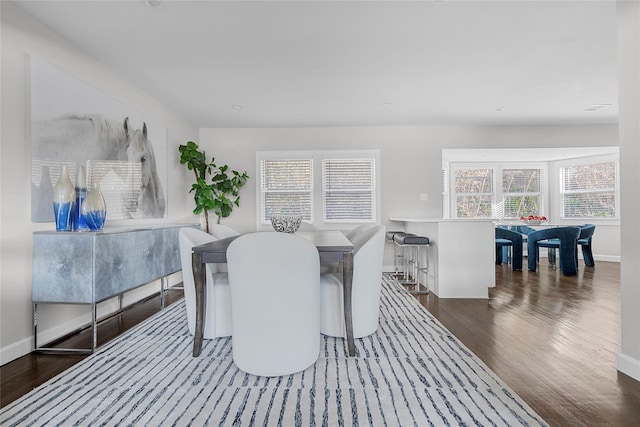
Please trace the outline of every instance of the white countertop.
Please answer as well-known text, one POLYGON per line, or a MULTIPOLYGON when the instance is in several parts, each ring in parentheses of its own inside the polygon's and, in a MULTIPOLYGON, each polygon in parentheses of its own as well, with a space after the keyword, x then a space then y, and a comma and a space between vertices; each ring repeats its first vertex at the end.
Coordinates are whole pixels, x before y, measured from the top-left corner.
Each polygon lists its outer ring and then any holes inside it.
POLYGON ((392 217, 388 219, 391 221, 404 222, 427 223, 457 222, 490 222, 492 223, 496 221, 495 219, 486 218, 478 219, 452 219, 417 217, 392 217))

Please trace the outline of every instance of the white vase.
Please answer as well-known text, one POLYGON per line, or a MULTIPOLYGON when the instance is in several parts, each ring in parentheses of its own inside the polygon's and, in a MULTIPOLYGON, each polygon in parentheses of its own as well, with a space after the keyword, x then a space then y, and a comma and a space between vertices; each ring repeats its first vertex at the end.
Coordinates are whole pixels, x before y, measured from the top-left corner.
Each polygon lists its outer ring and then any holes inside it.
POLYGON ((95 183, 93 189, 88 192, 82 204, 81 209, 82 217, 91 231, 97 231, 102 230, 106 217, 106 203, 100 189, 99 184, 95 183))
POLYGON ((53 204, 56 227, 56 231, 72 231, 75 201, 75 189, 70 179, 68 167, 69 166, 63 165, 59 179, 54 188, 53 193, 53 204))

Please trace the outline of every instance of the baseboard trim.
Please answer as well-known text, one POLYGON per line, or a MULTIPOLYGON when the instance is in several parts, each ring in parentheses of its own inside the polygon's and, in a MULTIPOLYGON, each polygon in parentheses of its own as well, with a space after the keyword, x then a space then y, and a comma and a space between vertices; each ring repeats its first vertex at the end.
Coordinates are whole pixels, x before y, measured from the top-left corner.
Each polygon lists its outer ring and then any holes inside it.
POLYGON ((21 357, 31 352, 33 347, 33 337, 29 337, 0 348, 0 365, 3 365, 21 357))
MULTIPOLYGON (((87 313, 75 317, 65 322, 43 330, 38 330, 38 345, 42 346, 83 328, 91 326, 91 314, 90 306, 86 305, 87 313)), ((33 337, 32 335, 11 345, 4 347, 0 350, 0 364, 3 365, 27 354, 33 352, 33 337)), ((116 301, 110 300, 99 305, 98 310, 98 314, 99 318, 107 317, 111 313, 118 311, 118 305, 116 301)))
POLYGON ((619 256, 614 256, 598 255, 594 255, 594 260, 596 261, 615 262, 620 263, 621 261, 621 257, 619 256))
POLYGON ((639 381, 640 381, 640 360, 631 357, 623 353, 619 353, 617 357, 617 369, 621 372, 639 381))
MULTIPOLYGON (((46 329, 40 327, 38 333, 38 345, 41 346, 45 344, 56 340, 77 330, 91 325, 91 314, 90 305, 87 305, 87 313, 75 317, 61 324, 53 325, 46 329)), ((33 335, 29 336, 10 344, 0 348, 0 366, 8 363, 33 351, 33 335)), ((157 280, 135 289, 124 294, 123 299, 123 308, 149 297, 159 294, 160 288, 160 282, 157 280)), ((117 297, 98 303, 98 318, 103 319, 117 312, 119 308, 117 297)), ((178 272, 168 276, 168 281, 167 285, 170 287, 182 282, 182 273, 178 272)))

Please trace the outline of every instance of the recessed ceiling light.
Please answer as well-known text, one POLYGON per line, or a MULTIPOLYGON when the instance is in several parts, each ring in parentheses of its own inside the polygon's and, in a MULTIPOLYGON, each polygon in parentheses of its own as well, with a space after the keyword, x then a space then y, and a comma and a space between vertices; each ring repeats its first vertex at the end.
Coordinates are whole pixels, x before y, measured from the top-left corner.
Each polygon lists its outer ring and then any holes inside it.
POLYGON ((385 107, 390 107, 391 103, 389 102, 384 102, 380 104, 382 105, 380 106, 385 107))
POLYGON ((595 112, 611 106, 613 104, 594 104, 589 107, 584 109, 584 111, 595 112))
POLYGON ((235 104, 233 105, 232 106, 233 109, 237 109, 238 110, 243 108, 242 105, 235 104))
POLYGON ((495 110, 496 111, 500 112, 504 110, 504 107, 496 107, 495 110))
POLYGON ((162 0, 144 0, 145 3, 148 7, 153 8, 159 8, 162 6, 163 2, 162 0))

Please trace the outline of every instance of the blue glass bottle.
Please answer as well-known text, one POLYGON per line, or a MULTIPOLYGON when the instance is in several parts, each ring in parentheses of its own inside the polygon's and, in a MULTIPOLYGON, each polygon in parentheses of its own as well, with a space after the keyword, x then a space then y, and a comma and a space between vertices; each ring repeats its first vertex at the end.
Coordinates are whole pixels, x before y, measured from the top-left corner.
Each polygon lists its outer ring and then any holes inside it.
POLYGON ((72 231, 74 211, 75 201, 76 196, 74 187, 70 179, 69 174, 68 166, 64 165, 63 164, 60 177, 54 188, 53 195, 53 204, 56 227, 56 231, 72 231))
POLYGON ((76 176, 76 182, 75 189, 76 195, 74 211, 73 226, 73 231, 86 231, 90 230, 89 226, 86 223, 81 213, 81 206, 87 195, 86 180, 85 170, 83 166, 79 166, 76 176))

